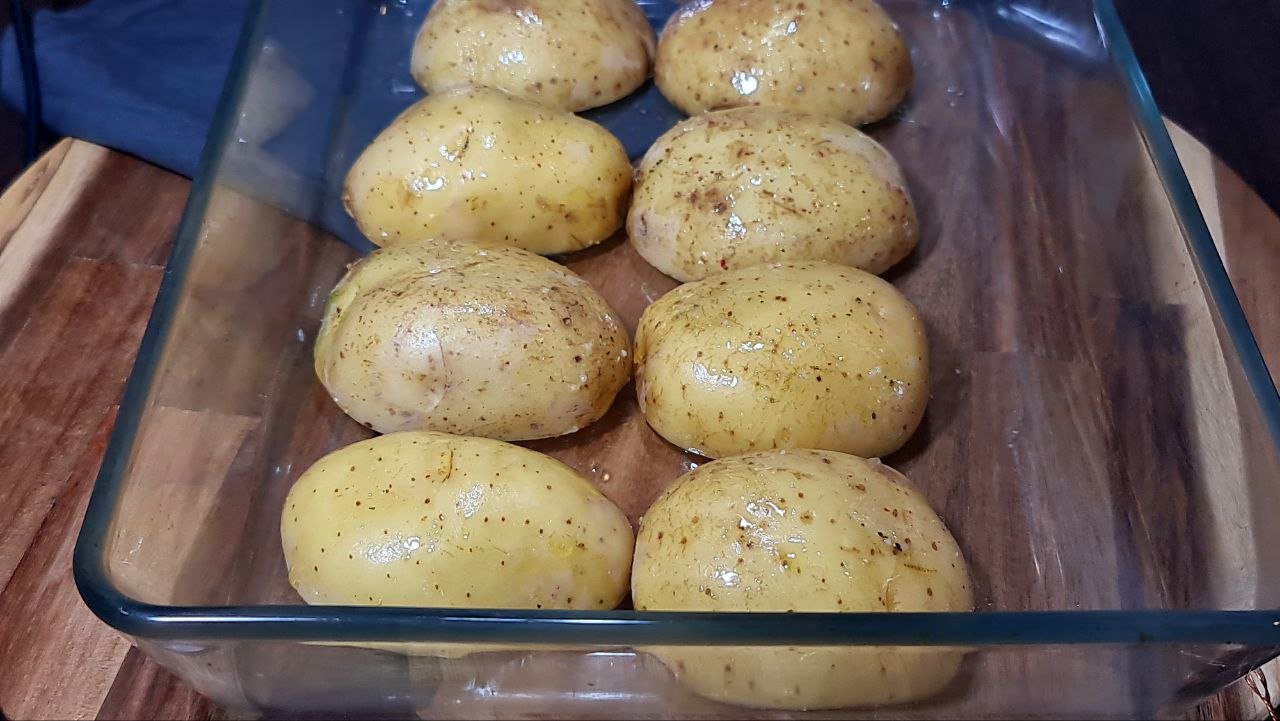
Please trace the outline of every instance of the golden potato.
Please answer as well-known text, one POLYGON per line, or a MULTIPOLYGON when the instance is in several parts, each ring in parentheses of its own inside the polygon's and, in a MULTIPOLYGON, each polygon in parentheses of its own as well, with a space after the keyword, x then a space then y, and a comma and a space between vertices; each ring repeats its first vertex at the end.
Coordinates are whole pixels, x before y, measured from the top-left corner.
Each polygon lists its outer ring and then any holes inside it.
POLYGON ((627 224, 630 239, 639 254, 664 273, 682 281, 700 279, 727 270, 780 261, 827 260, 881 273, 910 253, 917 241, 916 215, 898 164, 880 145, 860 131, 832 119, 756 107, 711 112, 683 121, 658 139, 642 160, 627 224))
POLYGON ((660 91, 676 106, 690 114, 718 108, 759 105, 827 115, 855 125, 883 119, 907 96, 913 73, 909 51, 894 21, 873 0, 779 0, 763 3, 752 0, 697 0, 687 3, 673 15, 660 36, 654 75, 660 91))
POLYGON ((622 324, 600 295, 584 280, 556 263, 520 249, 442 241, 400 245, 378 250, 353 266, 331 294, 315 345, 315 372, 338 405, 353 418, 380 432, 431 430, 512 440, 542 438, 568 434, 602 417, 630 375, 629 340, 622 324))
POLYGON ((654 31, 638 6, 631 0, 436 0, 414 42, 411 71, 418 83, 431 93, 465 85, 490 86, 564 111, 579 111, 609 103, 631 93, 647 79, 655 49, 654 31))
POLYGON ((297 480, 286 498, 281 519, 281 536, 291 584, 308 603, 445 607, 606 609, 614 607, 626 594, 633 535, 626 516, 583 477, 551 457, 499 441, 426 432, 405 432, 378 437, 339 449, 320 459, 297 480))
POLYGON ((870 457, 890 453, 905 443, 921 421, 929 395, 927 347, 924 327, 912 304, 886 281, 858 269, 821 262, 805 262, 758 266, 721 274, 677 287, 647 308, 640 319, 635 342, 638 401, 649 423, 659 434, 676 445, 712 458, 774 448, 820 448, 870 457))
POLYGON ((548 108, 491 89, 463 88, 426 97, 403 112, 357 159, 346 178, 343 203, 363 233, 379 246, 428 239, 454 239, 518 246, 544 255, 582 249, 608 238, 621 226, 632 183, 632 169, 623 145, 603 127, 568 113, 548 108))
MULTIPOLYGON (((973 594, 965 560, 947 528, 925 499, 898 472, 876 461, 828 451, 794 450, 757 453, 713 461, 682 477, 648 509, 638 528, 632 574, 632 597, 638 610, 785 612, 972 611, 973 594)), ((946 685, 958 669, 962 654, 949 648, 836 647, 671 647, 650 649, 698 694, 733 703, 773 708, 810 709, 901 702, 932 695, 946 685)))

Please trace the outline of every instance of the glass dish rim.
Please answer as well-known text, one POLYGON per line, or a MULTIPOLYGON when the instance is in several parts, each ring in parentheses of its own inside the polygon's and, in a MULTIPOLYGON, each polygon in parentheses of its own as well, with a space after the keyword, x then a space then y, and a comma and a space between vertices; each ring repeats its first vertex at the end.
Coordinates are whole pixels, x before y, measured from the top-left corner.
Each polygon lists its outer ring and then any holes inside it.
MULTIPOLYGON (((162 606, 131 599, 110 581, 103 554, 111 521, 148 396, 215 183, 215 170, 235 126, 254 51, 262 40, 265 0, 252 0, 177 234, 175 243, 93 490, 74 552, 72 572, 84 603, 104 622, 127 635, 154 640, 271 640, 307 642, 434 642, 522 644, 575 643, 592 646, 671 645, 887 645, 956 646, 1184 643, 1280 646, 1280 610, 1129 610, 900 613, 711 613, 607 611, 557 611, 286 605, 230 606, 162 606)), ((1232 343, 1274 443, 1280 446, 1280 400, 1112 0, 1093 0, 1094 16, 1103 40, 1126 85, 1135 120, 1211 298, 1232 343)))

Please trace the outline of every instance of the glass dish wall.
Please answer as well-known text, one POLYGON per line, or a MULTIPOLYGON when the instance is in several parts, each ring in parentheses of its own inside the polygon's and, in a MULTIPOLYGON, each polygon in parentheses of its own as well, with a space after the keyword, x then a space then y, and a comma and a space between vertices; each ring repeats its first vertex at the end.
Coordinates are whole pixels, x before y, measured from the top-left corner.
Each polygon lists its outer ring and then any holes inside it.
MULTIPOLYGON (((972 565, 980 613, 776 615, 482 612, 304 606, 288 585, 279 544, 279 511, 291 481, 323 453, 369 434, 338 411, 312 376, 310 350, 328 290, 367 245, 340 208, 340 186, 347 168, 371 137, 419 95, 407 71, 410 43, 429 3, 353 0, 266 0, 255 7, 77 549, 77 578, 88 605, 201 691, 239 711, 587 717, 742 717, 743 710, 692 696, 645 647, 690 642, 750 655, 743 647, 783 644, 959 647, 970 651, 955 682, 925 703, 825 714, 890 718, 1013 715, 1142 715, 1168 712, 1227 683, 1280 648, 1280 526, 1266 521, 1280 502, 1276 396, 1108 1, 1087 2, 887 0, 913 51, 917 80, 904 108, 867 130, 894 153, 906 172, 921 220, 921 245, 912 257, 886 276, 920 307, 931 341, 933 395, 924 425, 908 446, 885 460, 911 477, 947 521, 972 565)), ((701 460, 670 447, 647 428, 627 387, 605 420, 570 437, 527 444, 575 466, 636 519, 658 491, 701 460)), ((643 306, 675 285, 638 258, 621 237, 560 260, 593 282, 632 328, 643 306)), ((636 95, 589 114, 621 137, 634 159, 681 116, 649 85, 636 95)), ((641 2, 659 27, 675 3, 641 2)))

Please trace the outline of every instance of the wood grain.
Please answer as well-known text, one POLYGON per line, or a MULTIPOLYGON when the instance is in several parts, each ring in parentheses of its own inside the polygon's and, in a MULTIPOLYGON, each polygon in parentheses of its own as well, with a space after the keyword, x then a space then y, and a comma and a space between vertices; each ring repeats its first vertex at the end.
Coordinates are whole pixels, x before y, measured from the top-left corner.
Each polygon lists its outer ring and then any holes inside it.
MULTIPOLYGON (((80 603, 70 579, 69 553, 126 375, 161 272, 160 267, 187 182, 132 159, 79 143, 65 143, 0 200, 0 230, 19 240, 17 260, 0 262, 10 294, 0 309, 0 323, 14 331, 0 336, 0 392, 14 400, 0 411, 0 462, 17 481, 0 489, 0 692, 0 707, 9 718, 220 718, 222 713, 94 619, 80 603), (161 198, 155 216, 120 206, 119 185, 125 177, 132 189, 126 198, 161 198), (94 217, 111 219, 86 235, 79 225, 94 217)), ((981 428, 963 395, 981 393, 985 379, 1025 372, 1025 390, 1043 394, 1046 412, 1066 414, 1064 424, 1108 432, 1118 419, 1091 418, 1090 394, 1110 392, 1073 368, 1081 352, 1040 336, 1043 353, 1029 364, 1014 357, 1034 329, 1013 320, 994 323, 1001 330, 982 342, 975 364, 962 370, 954 393, 936 397, 929 413, 936 463, 969 463, 972 443, 944 434, 948 427, 981 428)), ((1280 312, 1267 290, 1275 273, 1280 224, 1230 171, 1210 161, 1211 177, 1198 176, 1202 191, 1213 194, 1215 208, 1229 267, 1266 353, 1275 360, 1280 344, 1280 312)), ((641 507, 656 484, 636 494, 623 473, 654 454, 671 454, 663 467, 677 473, 690 459, 655 440, 624 401, 613 413, 611 431, 633 439, 634 456, 601 466, 586 449, 591 443, 546 442, 546 448, 572 461, 608 489, 611 481, 635 496, 627 501, 641 507)), ((637 277, 644 296, 661 294, 669 284, 619 246, 574 257, 572 265, 598 282, 637 277)), ((219 453, 234 479, 236 465, 254 453, 239 443, 254 416, 251 399, 232 400, 217 410, 175 396, 173 408, 225 413, 223 423, 189 429, 195 435, 222 428, 231 434, 219 453)), ((281 445, 305 446, 317 454, 351 431, 329 412, 323 395, 312 395, 298 417, 326 417, 338 426, 295 424, 313 435, 311 440, 280 439, 281 445)), ((1260 713, 1255 695, 1239 685, 1189 714, 1190 718, 1250 718, 1260 713)), ((1033 596, 1103 606, 1115 599, 1091 595, 1082 580, 1048 574, 1033 596)), ((1110 329, 1101 338, 1123 339, 1123 323, 1179 323, 1177 316, 1133 315, 1118 296, 1098 308, 1110 329)), ((1031 258, 992 258, 996 293, 1019 293, 1013 273, 1031 258)), ((1019 454, 1042 445, 1032 437, 983 448, 1000 456, 982 464, 1013 464, 1019 454)), ((968 495, 953 481, 936 485, 931 492, 954 503, 1005 502, 968 495)), ((1080 472, 1076 458, 1039 457, 1042 477, 1080 472)), ((227 508, 193 533, 213 533, 245 511, 227 508)), ((270 557, 228 574, 277 573, 270 557)), ((1073 440, 1074 447, 1107 449, 1104 435, 1073 440)), ((922 463, 924 449, 908 447, 901 458, 903 466, 922 463)), ((269 509, 281 483, 248 503, 269 509)), ((1012 605, 1033 599, 1002 598, 988 586, 988 604, 1012 605)), ((1154 376, 1161 383, 1183 383, 1171 369, 1154 376)), ((1192 593, 1192 589, 1152 588, 1154 596, 1192 593)), ((253 596, 287 595, 288 588, 255 589, 253 596)), ((1054 529, 1028 527, 1013 532, 1054 536, 1054 529)), ((1156 577, 1135 567, 1133 581, 1140 585, 1156 577)), ((1177 560, 1156 555, 1143 562, 1166 567, 1177 560)), ((298 291, 258 288, 253 298, 298 291)), ((1029 564, 1027 557, 990 561, 986 564, 1029 564)), ((619 308, 632 324, 639 306, 619 308)), ((1203 148, 1189 146, 1182 151, 1205 159, 1203 148)), ((1101 480, 1109 469, 1099 468, 1088 474, 1101 480)), ((964 220, 935 215, 935 224, 964 220)), ((1035 549, 1028 545, 1006 549, 1011 554, 1035 549)), ((997 431, 1005 439, 1017 426, 1011 425, 997 431)), ((959 347, 971 341, 942 337, 959 347)), ((1152 537, 1167 537, 1167 531, 1150 529, 1152 537)), ((280 265, 279 258, 263 261, 263 267, 280 265)), ((207 331, 220 336, 220 320, 207 331)), ((1055 513, 1036 521, 1051 524, 1055 513)), ((342 263, 340 256, 319 264, 342 263)))
POLYGON ((180 719, 192 721, 216 721, 226 718, 226 714, 209 701, 149 659, 136 647, 130 648, 119 665, 119 669, 94 717, 107 721, 137 719, 180 719))
MULTIPOLYGON (((1176 124, 1166 123, 1206 220, 1215 240, 1254 334, 1274 379, 1280 378, 1280 305, 1274 292, 1268 292, 1280 279, 1280 219, 1244 181, 1185 130, 1176 124)), ((1189 711, 1185 717, 1200 719, 1266 719, 1280 707, 1280 658, 1270 662, 1189 711)), ((1276 504, 1275 499, 1264 499, 1263 503, 1276 504)))
POLYGON ((0 598, 0 618, 20 620, 0 625, 0 656, 6 659, 4 676, 0 681, 0 698, 4 698, 4 711, 14 718, 88 718, 94 716, 130 642, 116 634, 102 633, 100 622, 82 605, 69 573, 76 531, 85 510, 92 480, 114 421, 113 411, 99 417, 96 430, 82 447, 58 494, 45 514, 40 527, 0 598), (70 681, 84 692, 72 694, 63 692, 70 681))
MULTIPOLYGON (((94 718, 116 680, 131 644, 99 622, 82 604, 71 577, 70 555, 124 385, 163 270, 158 256, 142 262, 113 262, 83 243, 80 230, 63 222, 69 213, 122 219, 102 241, 123 249, 166 243, 175 228, 141 218, 136 226, 126 219, 136 211, 115 204, 116 178, 109 168, 131 168, 140 193, 148 186, 182 195, 187 183, 179 177, 87 143, 62 141, 0 198, 0 266, 4 300, 0 304, 0 424, 0 463, 7 482, 0 487, 0 710, 9 718, 94 718), (139 243, 138 230, 151 236, 139 243)), ((178 682, 148 661, 155 687, 167 688, 178 682)), ((164 209, 173 219, 177 207, 164 209)), ((121 681, 139 687, 131 677, 121 681)))

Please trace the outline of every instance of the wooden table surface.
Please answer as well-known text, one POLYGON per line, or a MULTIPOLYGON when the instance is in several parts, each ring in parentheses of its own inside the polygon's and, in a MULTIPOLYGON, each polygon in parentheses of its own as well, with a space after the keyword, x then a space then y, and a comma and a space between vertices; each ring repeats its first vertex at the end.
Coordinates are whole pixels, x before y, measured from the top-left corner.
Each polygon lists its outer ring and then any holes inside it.
MULTIPOLYGON (((90 491, 114 421, 118 403, 152 305, 189 188, 188 180, 135 159, 85 142, 64 139, 0 196, 0 399, 0 568, 0 710, 6 718, 223 718, 224 714, 95 618, 80 601, 71 576, 71 554, 90 491)), ((1280 366, 1280 256, 1280 221, 1237 176, 1193 139, 1173 127, 1175 140, 1270 367, 1280 366)), ((1189 712, 1187 718, 1263 718, 1267 710, 1249 684, 1242 682, 1189 712)), ((1273 668, 1254 675, 1252 686, 1280 691, 1273 668)))

